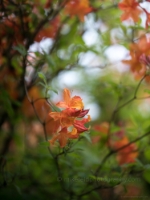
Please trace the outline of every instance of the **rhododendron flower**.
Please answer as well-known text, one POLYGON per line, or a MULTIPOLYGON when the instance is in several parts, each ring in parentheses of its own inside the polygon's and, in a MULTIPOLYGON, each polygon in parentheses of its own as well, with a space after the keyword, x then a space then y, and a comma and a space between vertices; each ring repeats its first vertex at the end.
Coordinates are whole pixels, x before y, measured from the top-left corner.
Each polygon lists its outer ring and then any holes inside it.
POLYGON ((69 90, 65 88, 63 92, 63 100, 65 101, 61 101, 56 104, 58 107, 63 108, 75 108, 80 110, 83 109, 84 105, 81 98, 79 96, 75 96, 71 98, 71 95, 69 90))
MULTIPOLYGON (((148 63, 148 57, 150 54, 150 43, 146 35, 144 35, 139 39, 137 43, 132 43, 130 46, 130 53, 131 59, 129 60, 123 60, 123 64, 124 63, 129 65, 132 72, 134 73, 135 77, 136 78, 140 78, 144 76, 146 72, 147 68, 146 67, 148 63), (145 55, 145 59, 144 60, 143 55, 145 55)), ((145 80, 148 81, 148 79, 146 79, 150 77, 146 77, 145 80)))
POLYGON ((93 136, 92 139, 93 144, 97 143, 97 141, 98 143, 101 138, 102 137, 107 135, 109 130, 109 126, 110 126, 108 122, 102 122, 101 124, 97 125, 94 126, 94 130, 97 132, 99 132, 99 135, 93 136))
POLYGON ((77 15, 81 21, 84 21, 84 15, 88 14, 89 13, 93 10, 90 6, 89 4, 89 0, 70 0, 66 5, 65 9, 66 11, 70 16, 77 15))
POLYGON ((81 120, 75 120, 73 124, 75 128, 76 128, 78 133, 82 133, 89 130, 89 128, 87 128, 83 125, 86 123, 90 121, 91 119, 89 114, 88 117, 89 118, 85 118, 81 120))
POLYGON ((144 54, 143 53, 140 57, 139 61, 148 67, 150 67, 150 56, 147 56, 144 54))
POLYGON ((136 145, 134 143, 130 144, 128 143, 130 143, 127 137, 125 136, 123 137, 119 140, 114 142, 113 147, 113 148, 117 150, 118 149, 124 146, 125 145, 129 144, 128 146, 124 148, 117 152, 117 158, 116 156, 118 163, 119 161, 120 166, 121 165, 128 163, 132 163, 135 162, 136 157, 137 159, 138 154, 136 145))
POLYGON ((108 122, 102 122, 101 124, 97 125, 94 126, 94 128, 95 130, 100 132, 101 133, 107 134, 109 129, 109 125, 110 126, 108 122))
POLYGON ((75 117, 71 117, 64 111, 60 112, 51 112, 49 115, 54 119, 54 123, 56 121, 58 121, 59 125, 59 126, 64 127, 66 126, 67 127, 71 126, 73 124, 74 120, 75 117))
POLYGON ((66 126, 59 131, 57 132, 59 133, 54 134, 54 135, 51 140, 48 141, 53 145, 57 139, 59 143, 61 148, 65 147, 68 141, 68 139, 77 139, 81 133, 85 132, 86 131, 90 129, 88 128, 87 128, 83 125, 86 123, 90 121, 90 116, 87 116, 89 117, 80 121, 79 120, 75 120, 71 127, 70 128, 72 127, 72 131, 69 131, 67 126, 66 126))
POLYGON ((65 109, 58 112, 50 112, 49 114, 49 118, 50 118, 48 126, 52 127, 49 129, 53 132, 51 132, 53 135, 52 139, 50 141, 51 144, 54 144, 56 140, 58 141, 61 147, 64 147, 67 143, 68 139, 74 139, 78 138, 80 134, 90 129, 86 127, 84 125, 90 121, 90 117, 89 114, 87 118, 83 118, 89 111, 88 109, 84 110, 83 108, 83 104, 82 100, 79 96, 75 96, 71 98, 70 92, 69 90, 65 88, 63 92, 63 97, 64 101, 61 101, 56 104, 58 106, 65 109), (79 119, 80 117, 80 121, 79 119))
POLYGON ((60 26, 60 17, 58 16, 56 17, 51 21, 50 22, 50 23, 46 25, 38 32, 37 33, 36 38, 35 36, 35 41, 39 42, 44 38, 55 38, 57 34, 58 30, 60 26))
POLYGON ((49 142, 53 145, 54 144, 57 139, 59 143, 61 148, 65 147, 67 142, 69 133, 68 132, 67 128, 66 127, 62 129, 59 133, 54 135, 54 136, 49 142))
POLYGON ((120 10, 124 11, 124 12, 121 17, 121 19, 122 21, 132 18, 134 22, 137 22, 138 21, 140 17, 138 16, 140 15, 142 11, 139 7, 139 3, 135 0, 124 0, 118 4, 118 6, 120 10))

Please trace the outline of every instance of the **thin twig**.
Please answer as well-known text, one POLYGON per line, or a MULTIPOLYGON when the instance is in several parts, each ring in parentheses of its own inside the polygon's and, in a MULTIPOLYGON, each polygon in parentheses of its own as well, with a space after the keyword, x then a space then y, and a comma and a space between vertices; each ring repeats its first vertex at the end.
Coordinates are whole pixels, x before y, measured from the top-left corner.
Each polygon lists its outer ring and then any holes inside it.
MULTIPOLYGON (((138 98, 137 97, 137 93, 143 80, 144 80, 147 75, 146 73, 139 82, 135 90, 134 95, 132 98, 120 106, 118 108, 119 103, 119 99, 115 109, 112 114, 111 118, 110 123, 113 121, 116 114, 120 109, 127 105, 131 102, 136 99, 140 99, 138 98)), ((104 159, 102 161, 102 163, 97 169, 95 173, 96 177, 97 176, 99 172, 103 165, 110 156, 115 153, 121 150, 126 147, 142 138, 143 138, 143 136, 138 138, 137 138, 131 142, 126 145, 125 145, 118 149, 114 150, 113 151, 110 147, 109 150, 108 154, 104 157, 104 159)), ((108 142, 109 145, 109 135, 107 140, 108 142)), ((110 125, 109 128, 108 132, 110 133, 110 125)), ((147 135, 146 133, 144 136, 144 138, 146 134, 147 135)))
POLYGON ((127 144, 122 146, 123 147, 117 148, 119 149, 112 150, 109 152, 108 153, 103 159, 100 166, 98 167, 95 173, 96 177, 97 176, 102 167, 109 157, 114 154, 117 153, 123 149, 138 141, 142 139, 150 134, 150 131, 146 132, 148 133, 143 134, 143 135, 138 137, 135 139, 131 141, 127 144))

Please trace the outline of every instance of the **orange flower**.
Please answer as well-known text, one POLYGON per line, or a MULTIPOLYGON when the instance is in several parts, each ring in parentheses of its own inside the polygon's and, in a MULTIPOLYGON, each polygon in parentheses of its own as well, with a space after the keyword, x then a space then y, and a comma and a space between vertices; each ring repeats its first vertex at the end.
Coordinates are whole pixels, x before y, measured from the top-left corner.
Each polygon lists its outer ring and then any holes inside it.
MULTIPOLYGON (((54 126, 56 122, 58 126, 57 130, 58 129, 59 130, 65 127, 67 127, 74 126, 77 130, 78 133, 81 133, 88 130, 88 128, 84 127, 84 124, 90 121, 90 117, 88 114, 88 118, 85 118, 81 120, 79 120, 75 119, 79 116, 70 116, 67 114, 67 110, 67 109, 60 112, 50 112, 49 116, 53 119, 51 126, 54 126)), ((80 117, 80 114, 79 115, 80 117)))
POLYGON ((60 147, 63 147, 67 145, 68 139, 74 139, 78 138, 80 134, 90 129, 86 127, 83 125, 91 120, 89 114, 87 118, 83 118, 89 111, 90 110, 83 110, 83 104, 81 98, 78 96, 71 98, 69 89, 64 89, 63 95, 64 97, 64 101, 62 101, 56 104, 56 105, 65 109, 59 112, 50 112, 49 115, 49 122, 47 122, 47 124, 46 128, 50 127, 51 134, 53 134, 53 136, 51 140, 49 142, 54 145, 55 141, 58 141, 60 145, 60 147), (84 119, 79 120, 78 118, 82 118, 84 119))
POLYGON ((55 141, 59 140, 58 141, 59 143, 61 148, 65 147, 68 141, 68 139, 74 139, 78 138, 77 129, 73 128, 71 132, 70 133, 66 127, 65 127, 58 132, 60 133, 55 134, 51 140, 49 140, 50 144, 54 145, 55 141))
POLYGON ((42 28, 37 34, 35 38, 35 41, 39 42, 44 38, 55 38, 57 34, 58 30, 60 26, 60 17, 58 16, 56 17, 51 21, 50 22, 50 23, 42 28))
MULTIPOLYGON (((55 134, 54 135, 51 140, 48 141, 53 145, 54 145, 55 141, 59 140, 58 141, 59 143, 61 148, 65 147, 68 141, 68 139, 77 139, 79 137, 80 133, 82 133, 90 129, 88 128, 87 128, 83 125, 86 123, 90 121, 90 116, 87 116, 89 117, 80 121, 76 120, 75 121, 72 125, 74 125, 69 127, 72 128, 72 130, 70 133, 67 128, 69 128, 66 126, 64 127, 59 131, 55 134)), ((59 128, 61 128, 60 126, 59 128)))
POLYGON ((123 64, 124 63, 129 65, 131 70, 134 74, 136 78, 140 78, 144 76, 146 72, 147 68, 146 67, 147 63, 143 60, 143 54, 146 58, 147 57, 150 55, 150 43, 147 38, 145 34, 144 36, 143 36, 139 39, 137 43, 132 43, 130 46, 130 53, 131 59, 129 60, 123 60, 123 64))
POLYGON ((84 15, 85 15, 91 12, 92 10, 92 9, 89 5, 89 1, 87 0, 70 0, 66 5, 65 9, 67 13, 71 16, 77 15, 81 21, 84 21, 84 15))
POLYGON ((122 21, 126 20, 130 18, 132 18, 134 22, 137 22, 138 21, 140 17, 138 16, 140 15, 142 11, 139 7, 139 3, 135 0, 123 0, 122 2, 118 4, 119 9, 124 11, 123 15, 122 13, 121 19, 122 21))
POLYGON ((61 101, 56 104, 56 106, 60 107, 61 108, 75 108, 79 110, 83 109, 84 105, 81 98, 79 96, 75 96, 71 98, 71 95, 69 90, 65 88, 63 92, 63 97, 64 101, 61 101))
MULTIPOLYGON (((135 161, 136 157, 137 159, 138 154, 136 145, 133 143, 129 145, 121 150, 117 152, 117 160, 121 166, 122 165, 128 163, 136 162, 135 161)), ((129 144, 129 141, 127 137, 125 136, 123 137, 119 141, 115 141, 113 145, 113 148, 117 149, 116 150, 124 146, 125 145, 129 144)))
POLYGON ((63 111, 59 112, 52 112, 49 114, 53 119, 55 124, 55 121, 58 121, 59 125, 59 126, 64 127, 68 127, 72 125, 74 121, 75 117, 71 117, 65 112, 67 111, 63 111))
POLYGON ((147 55, 143 54, 140 56, 140 62, 144 64, 145 66, 150 67, 150 56, 145 56, 147 55))
POLYGON ((101 124, 97 125, 94 126, 94 130, 97 132, 99 132, 99 135, 93 136, 92 140, 93 144, 97 143, 97 141, 98 143, 101 138, 101 136, 103 136, 107 134, 109 130, 109 126, 110 126, 108 122, 102 122, 101 124))
POLYGON ((61 148, 65 147, 68 139, 68 131, 66 127, 62 129, 58 134, 54 135, 54 137, 50 140, 49 141, 53 146, 54 144, 57 139, 59 143, 61 148))
POLYGON ((109 123, 107 122, 103 122, 99 125, 95 125, 94 129, 97 131, 99 131, 101 133, 107 134, 109 129, 109 123))
POLYGON ((78 133, 82 133, 89 130, 89 128, 86 128, 84 125, 84 124, 89 122, 91 119, 89 114, 88 117, 89 118, 85 118, 79 121, 80 120, 75 120, 73 124, 75 128, 76 128, 78 133))

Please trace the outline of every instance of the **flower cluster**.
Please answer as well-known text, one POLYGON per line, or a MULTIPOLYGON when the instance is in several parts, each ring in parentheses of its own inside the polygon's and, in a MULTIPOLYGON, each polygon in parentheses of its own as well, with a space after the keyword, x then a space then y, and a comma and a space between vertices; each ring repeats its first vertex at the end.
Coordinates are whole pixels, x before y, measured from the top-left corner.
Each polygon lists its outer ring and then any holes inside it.
POLYGON ((81 21, 84 21, 84 16, 92 11, 93 9, 90 5, 89 0, 69 0, 66 5, 65 8, 66 13, 70 15, 71 16, 76 16, 74 15, 78 16, 81 21))
POLYGON ((63 109, 59 111, 61 112, 50 112, 49 115, 49 121, 48 126, 51 127, 51 132, 53 136, 51 140, 48 141, 53 145, 57 140, 59 143, 61 148, 65 147, 68 141, 68 139, 74 139, 78 138, 80 134, 90 129, 84 126, 84 124, 90 121, 90 115, 87 116, 87 118, 82 118, 89 112, 88 108, 87 110, 84 110, 84 105, 81 98, 78 96, 71 97, 70 91, 68 89, 64 89, 63 93, 63 97, 64 101, 61 101, 56 104, 57 108, 58 107, 63 109))
POLYGON ((136 146, 135 143, 131 143, 131 145, 129 139, 125 136, 122 137, 117 141, 115 141, 113 145, 114 149, 116 149, 116 150, 123 147, 123 146, 127 145, 126 147, 117 152, 117 153, 116 157, 119 164, 120 165, 126 164, 127 163, 131 163, 135 162, 135 158, 136 159, 138 155, 138 151, 136 146))
MULTIPOLYGON (((150 45, 149 36, 145 35, 141 36, 138 41, 130 45, 130 59, 128 60, 123 60, 123 64, 124 63, 130 66, 130 69, 131 71, 134 75, 136 79, 140 79, 146 74, 147 70, 149 67, 149 61, 150 49, 150 45)), ((150 77, 148 75, 145 79, 147 83, 148 82, 150 81, 150 77)))
POLYGON ((110 131, 110 137, 109 141, 102 139, 104 138, 108 135, 109 129, 110 124, 107 122, 102 122, 101 124, 97 125, 95 125, 94 129, 97 133, 98 131, 98 135, 93 137, 92 141, 93 143, 94 144, 102 140, 103 143, 104 141, 106 145, 113 150, 117 151, 116 152, 116 159, 119 165, 121 165, 129 163, 134 163, 136 159, 138 156, 138 149, 135 143, 131 143, 127 136, 125 135, 125 131, 122 126, 123 125, 119 125, 118 128, 121 126, 119 131, 112 133, 110 131))
MULTIPOLYGON (((145 13, 146 17, 146 21, 145 24, 147 29, 150 23, 150 14, 145 8, 141 7, 140 2, 139 2, 136 0, 122 0, 118 5, 118 6, 120 10, 124 11, 124 12, 121 16, 121 21, 122 21, 126 20, 131 19, 135 22, 138 22, 140 18, 140 15, 143 13, 145 13)), ((145 0, 148 2, 150 2, 149 0, 145 0)))

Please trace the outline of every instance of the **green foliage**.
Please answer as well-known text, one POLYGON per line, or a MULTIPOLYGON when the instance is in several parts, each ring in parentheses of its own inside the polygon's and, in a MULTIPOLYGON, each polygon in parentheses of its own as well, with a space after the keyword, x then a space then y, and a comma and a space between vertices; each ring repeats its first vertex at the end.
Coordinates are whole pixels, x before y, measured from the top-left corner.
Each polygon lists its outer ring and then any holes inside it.
POLYGON ((40 199, 85 200, 96 199, 105 200, 110 199, 114 200, 132 196, 135 200, 142 196, 148 197, 150 193, 146 189, 150 184, 150 142, 149 138, 150 132, 150 118, 149 99, 150 90, 147 78, 149 78, 149 51, 145 53, 146 44, 142 43, 138 46, 139 39, 149 31, 143 25, 143 18, 136 22, 121 22, 120 17, 123 12, 118 7, 119 0, 113 1, 101 1, 94 0, 75 3, 74 7, 67 9, 67 1, 56 0, 50 1, 13 0, 0 2, 0 47, 0 128, 0 199, 31 200, 40 199), (134 51, 134 55, 141 52, 146 56, 144 62, 148 62, 148 71, 142 72, 146 68, 139 69, 140 57, 131 62, 128 56, 132 57, 132 47, 134 51), (116 48, 116 45, 130 51, 124 56, 123 60, 130 61, 129 66, 123 66, 122 60, 116 61, 111 60, 109 56, 116 59, 121 54, 116 48), (82 124, 82 120, 89 119, 81 117, 89 108, 93 119, 87 124, 82 124), (59 96, 63 88, 69 88, 71 92, 71 97, 59 96), (60 76, 68 72, 75 72, 72 78, 69 74, 64 83, 60 76), (84 103, 84 109, 77 109, 79 102, 79 95, 84 103), (47 39, 50 41, 43 47, 39 46, 47 39), (66 106, 59 108, 57 103, 58 101, 66 106), (59 134, 66 127, 69 132, 59 134), (78 131, 76 136, 73 131, 74 127, 78 131), (115 48, 107 55, 109 48, 115 48), (93 105, 98 108, 94 110, 89 105, 93 105), (77 80, 76 84, 72 84, 72 79, 77 80), (66 147, 63 143, 67 137, 66 147), (32 52, 32 44, 36 47, 32 52), (131 69, 131 64, 135 64, 131 69), (137 79, 133 79, 135 74, 137 79), (56 136, 56 141, 52 144, 56 136), (63 112, 67 108, 67 112, 63 112))

